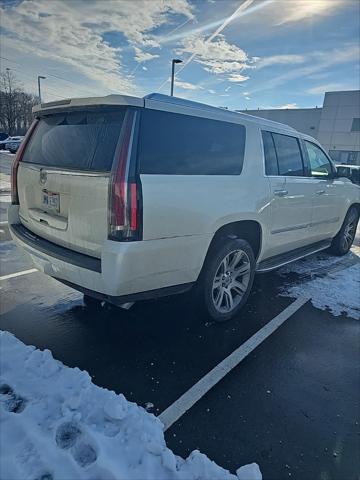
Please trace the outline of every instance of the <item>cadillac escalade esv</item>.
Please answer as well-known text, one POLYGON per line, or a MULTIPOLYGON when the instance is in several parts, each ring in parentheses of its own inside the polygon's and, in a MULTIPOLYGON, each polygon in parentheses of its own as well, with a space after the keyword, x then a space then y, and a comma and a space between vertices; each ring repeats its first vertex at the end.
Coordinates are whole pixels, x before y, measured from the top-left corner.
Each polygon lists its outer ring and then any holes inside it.
POLYGON ((38 269, 84 293, 86 303, 105 301, 121 305, 143 299, 183 292, 193 287, 200 308, 216 321, 227 320, 236 314, 247 300, 256 273, 269 271, 304 256, 329 248, 336 256, 348 253, 354 238, 360 211, 360 187, 339 176, 330 158, 316 140, 286 125, 185 100, 158 94, 152 94, 142 98, 114 95, 104 97, 67 100, 42 104, 34 109, 34 121, 14 161, 12 176, 12 204, 9 209, 9 225, 14 240, 29 253, 38 269))

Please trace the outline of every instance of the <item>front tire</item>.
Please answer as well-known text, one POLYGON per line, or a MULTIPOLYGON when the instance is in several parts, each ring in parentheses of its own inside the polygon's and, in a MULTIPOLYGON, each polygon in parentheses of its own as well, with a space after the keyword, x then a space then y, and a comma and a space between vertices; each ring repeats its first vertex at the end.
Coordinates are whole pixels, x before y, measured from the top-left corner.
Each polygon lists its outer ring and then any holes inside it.
POLYGON ((255 259, 253 251, 249 243, 241 239, 230 239, 226 238, 209 252, 198 282, 197 289, 198 305, 203 313, 217 322, 224 322, 234 317, 241 309, 246 302, 250 293, 254 279, 255 269, 255 259))
POLYGON ((348 211, 346 215, 342 226, 340 230, 333 240, 330 248, 330 252, 337 256, 341 256, 346 254, 350 249, 354 240, 356 233, 357 226, 359 218, 359 213, 356 207, 351 207, 348 211))

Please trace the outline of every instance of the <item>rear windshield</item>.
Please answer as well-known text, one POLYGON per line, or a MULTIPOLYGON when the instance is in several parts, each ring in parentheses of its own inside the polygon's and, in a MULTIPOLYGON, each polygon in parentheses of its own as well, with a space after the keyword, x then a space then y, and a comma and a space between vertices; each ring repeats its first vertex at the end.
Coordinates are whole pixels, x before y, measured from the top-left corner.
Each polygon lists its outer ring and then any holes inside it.
POLYGON ((179 114, 145 109, 142 114, 140 134, 139 151, 140 169, 143 174, 200 175, 236 175, 241 173, 244 158, 245 138, 245 127, 238 124, 179 114))
POLYGON ((27 147, 22 160, 24 162, 56 167, 84 170, 107 171, 111 170, 112 163, 125 113, 125 108, 119 108, 110 110, 59 113, 41 119, 27 147))

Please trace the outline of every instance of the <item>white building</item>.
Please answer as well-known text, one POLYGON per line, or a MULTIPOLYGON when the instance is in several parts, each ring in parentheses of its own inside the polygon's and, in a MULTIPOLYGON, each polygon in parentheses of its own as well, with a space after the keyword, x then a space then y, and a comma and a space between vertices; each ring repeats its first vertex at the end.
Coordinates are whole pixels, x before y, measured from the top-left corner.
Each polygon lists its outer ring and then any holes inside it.
POLYGON ((336 163, 347 163, 360 165, 360 90, 348 91, 326 92, 323 106, 322 108, 292 109, 254 110, 241 110, 242 112, 253 115, 287 124, 302 132, 317 138, 336 163))

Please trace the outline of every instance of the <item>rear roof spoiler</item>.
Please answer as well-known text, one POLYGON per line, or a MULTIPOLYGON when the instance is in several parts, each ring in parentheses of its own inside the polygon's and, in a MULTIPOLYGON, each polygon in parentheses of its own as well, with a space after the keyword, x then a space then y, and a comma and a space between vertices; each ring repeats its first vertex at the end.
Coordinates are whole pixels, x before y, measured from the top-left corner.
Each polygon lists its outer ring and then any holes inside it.
MULTIPOLYGON (((92 107, 101 106, 133 106, 138 107, 153 108, 166 111, 176 111, 177 108, 185 107, 193 109, 201 110, 205 112, 212 112, 221 115, 222 120, 231 119, 242 120, 256 124, 261 127, 279 129, 290 132, 288 134, 298 133, 295 129, 287 125, 240 112, 227 110, 205 104, 171 96, 156 93, 152 93, 143 98, 116 94, 100 97, 77 98, 67 99, 37 105, 32 109, 34 116, 40 116, 44 114, 82 108, 92 106, 92 107)), ((302 134, 301 138, 306 138, 302 134)))
POLYGON ((137 97, 113 94, 108 96, 100 97, 76 98, 62 100, 40 104, 33 107, 32 111, 34 115, 55 111, 92 106, 131 106, 144 107, 144 99, 137 97))

